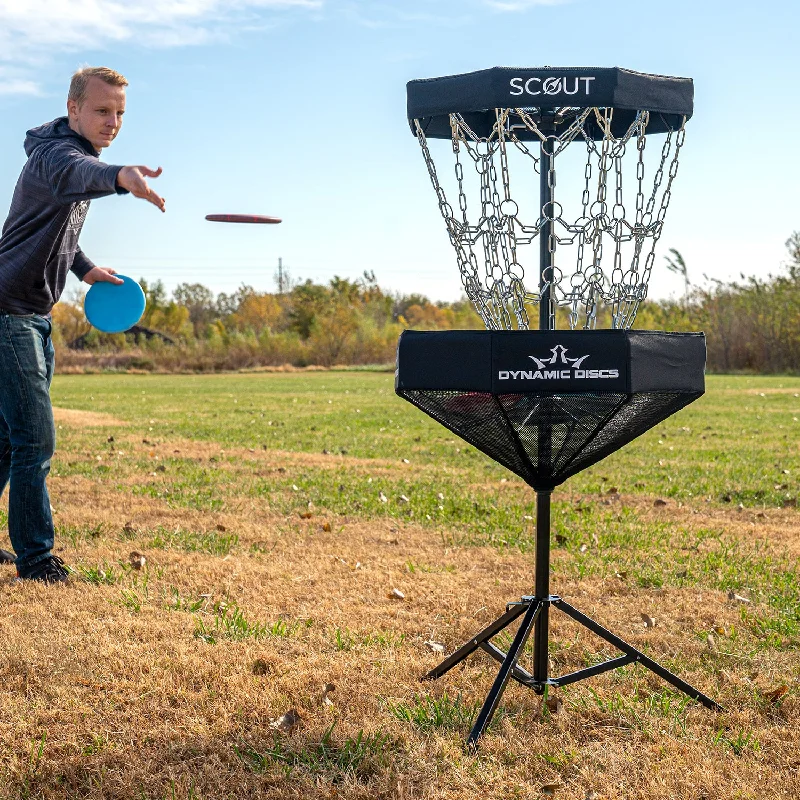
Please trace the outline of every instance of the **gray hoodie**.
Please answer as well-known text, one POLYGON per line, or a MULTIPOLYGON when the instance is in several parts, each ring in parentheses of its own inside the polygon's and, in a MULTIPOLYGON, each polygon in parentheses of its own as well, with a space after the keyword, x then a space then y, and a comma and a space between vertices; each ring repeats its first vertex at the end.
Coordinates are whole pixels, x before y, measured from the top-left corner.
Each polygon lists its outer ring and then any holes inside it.
POLYGON ((28 131, 24 146, 28 159, 22 170, 14 192, 9 213, 0 236, 0 310, 16 314, 48 314, 61 295, 70 269, 81 279, 96 265, 80 250, 78 239, 91 199, 128 192, 116 186, 117 175, 122 167, 103 164, 90 142, 70 128, 66 116, 28 131))

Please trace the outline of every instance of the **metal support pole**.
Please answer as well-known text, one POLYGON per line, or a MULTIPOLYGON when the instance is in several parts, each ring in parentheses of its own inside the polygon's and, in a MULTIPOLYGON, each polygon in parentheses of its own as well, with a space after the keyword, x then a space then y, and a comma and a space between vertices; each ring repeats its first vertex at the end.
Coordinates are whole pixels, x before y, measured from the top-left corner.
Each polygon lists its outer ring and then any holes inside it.
MULTIPOLYGON (((540 233, 540 266, 539 287, 540 291, 539 310, 539 330, 551 330, 555 328, 553 306, 552 287, 554 247, 550 250, 554 234, 554 223, 552 216, 554 207, 555 173, 553 169, 554 151, 554 139, 546 138, 541 142, 539 166, 540 172, 540 202, 544 223, 540 233)), ((552 122, 543 118, 539 127, 543 134, 548 135, 554 131, 552 122)))
MULTIPOLYGON (((554 163, 554 139, 546 138, 540 144, 540 200, 543 225, 540 234, 540 273, 539 330, 551 330, 555 328, 553 306, 552 285, 554 249, 553 240, 554 233, 553 210, 555 182, 554 163)), ((537 488, 535 587, 535 596, 540 601, 546 601, 550 593, 550 500, 551 490, 537 488)), ((549 603, 543 602, 535 624, 534 639, 534 665, 533 674, 538 693, 543 693, 548 678, 549 668, 548 644, 549 632, 549 603)), ((540 474, 550 475, 552 452, 552 428, 547 420, 538 427, 538 463, 540 474)), ((548 135, 554 132, 553 121, 543 116, 540 128, 544 134, 548 135)))
POLYGON ((547 490, 539 490, 536 494, 537 498, 536 520, 535 597, 542 603, 535 627, 534 638, 533 674, 537 693, 543 693, 545 685, 548 679, 549 667, 548 641, 549 637, 549 604, 547 600, 550 594, 550 502, 551 492, 547 490))

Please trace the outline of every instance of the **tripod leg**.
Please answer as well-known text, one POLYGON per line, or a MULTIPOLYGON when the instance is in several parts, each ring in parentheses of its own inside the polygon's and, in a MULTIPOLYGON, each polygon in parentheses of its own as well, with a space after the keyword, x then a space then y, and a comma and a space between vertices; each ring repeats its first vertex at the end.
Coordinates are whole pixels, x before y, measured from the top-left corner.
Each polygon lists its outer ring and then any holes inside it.
POLYGON ((641 664, 678 689, 711 710, 724 711, 725 709, 713 700, 656 662, 561 599, 557 598, 552 602, 555 606, 600 637, 631 657, 631 660, 641 664))
POLYGON ((522 650, 541 611, 543 603, 535 598, 527 607, 523 619, 495 680, 467 740, 467 746, 474 747, 493 717, 497 706, 522 650))
POLYGON ((481 648, 482 644, 493 637, 526 611, 527 604, 515 604, 500 617, 484 629, 420 679, 422 681, 439 678, 454 666, 462 661, 477 649, 481 648))

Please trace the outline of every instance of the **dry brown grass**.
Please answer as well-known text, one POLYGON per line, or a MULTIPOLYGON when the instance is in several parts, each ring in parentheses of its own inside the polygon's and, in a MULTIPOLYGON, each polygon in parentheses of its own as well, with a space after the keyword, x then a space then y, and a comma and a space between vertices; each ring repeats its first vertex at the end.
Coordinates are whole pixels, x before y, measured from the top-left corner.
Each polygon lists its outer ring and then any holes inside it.
POLYGON ((116 419, 112 415, 101 412, 95 412, 53 407, 53 411, 54 419, 57 425, 62 424, 69 426, 85 428, 116 426, 125 425, 124 421, 116 419))
MULTIPOLYGON (((476 755, 463 750, 468 724, 423 730, 391 714, 391 704, 412 705, 420 694, 461 699, 461 708, 483 701, 497 666, 481 653, 433 684, 419 685, 418 678, 441 659, 424 642, 443 642, 449 651, 501 612, 506 603, 533 589, 533 556, 490 547, 454 547, 417 524, 314 512, 308 520, 278 514, 264 501, 243 496, 217 513, 170 507, 161 499, 131 494, 125 487, 137 478, 105 483, 74 475, 52 478, 51 489, 58 525, 83 533, 58 542, 59 553, 71 566, 113 565, 120 580, 98 586, 76 578, 63 588, 0 582, 0 668, 3 702, 0 720, 0 796, 55 798, 538 798, 546 786, 560 800, 792 798, 800 797, 800 740, 797 686, 800 662, 793 648, 757 649, 727 655, 723 641, 713 650, 698 632, 739 628, 741 607, 722 592, 695 587, 644 590, 624 578, 553 578, 553 590, 659 660, 679 662, 681 675, 728 707, 720 716, 691 703, 684 711, 657 709, 665 685, 649 672, 627 669, 563 689, 563 708, 549 714, 536 694, 512 684, 504 695, 503 708, 476 755), (331 766, 283 770, 278 758, 261 773, 238 753, 279 749, 284 758, 312 753, 334 721, 333 747, 360 734, 383 733, 385 740, 354 772, 331 766), (195 635, 200 621, 211 631, 220 602, 240 609, 249 622, 285 623, 287 634, 210 643, 195 635), (239 541, 226 556, 149 545, 157 529, 235 533, 239 541), (277 734, 270 724, 291 708, 297 710, 301 722, 289 733, 277 734), (123 567, 131 550, 145 552, 148 566, 140 573, 123 567), (791 689, 782 702, 771 702, 764 694, 784 683, 791 689), (175 609, 176 599, 203 604, 195 611, 175 609), (655 616, 657 626, 645 629, 640 614, 655 616), (327 705, 322 698, 325 683, 335 684, 327 705), (403 601, 389 596, 395 587, 406 595, 403 601)), ((716 506, 653 506, 653 498, 624 497, 613 501, 636 508, 643 517, 677 520, 685 527, 716 528, 734 539, 771 541, 776 549, 800 550, 796 509, 761 514, 716 506)), ((582 652, 602 649, 590 634, 553 611, 554 668, 559 674, 582 666, 582 652)), ((309 454, 228 449, 239 466, 220 463, 220 469, 333 468, 343 461, 309 454)), ((115 447, 131 452, 176 452, 187 458, 209 459, 220 446, 164 437, 154 446, 115 429, 115 447)), ((104 415, 60 411, 59 422, 66 427, 116 424, 104 415)), ((61 460, 92 459, 93 454, 80 449, 58 453, 61 460)), ((403 470, 403 465, 371 463, 372 469, 403 470)))

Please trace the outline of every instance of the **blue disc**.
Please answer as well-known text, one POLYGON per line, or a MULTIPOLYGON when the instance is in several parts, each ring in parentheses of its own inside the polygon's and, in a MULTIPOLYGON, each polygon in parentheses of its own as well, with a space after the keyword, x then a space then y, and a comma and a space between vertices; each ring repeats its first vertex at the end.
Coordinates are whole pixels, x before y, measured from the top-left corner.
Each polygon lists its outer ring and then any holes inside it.
POLYGON ((119 285, 104 281, 93 283, 86 295, 84 305, 85 314, 89 322, 100 331, 107 333, 120 333, 128 330, 139 321, 144 312, 146 304, 144 292, 137 282, 125 275, 116 275, 125 282, 119 285))

